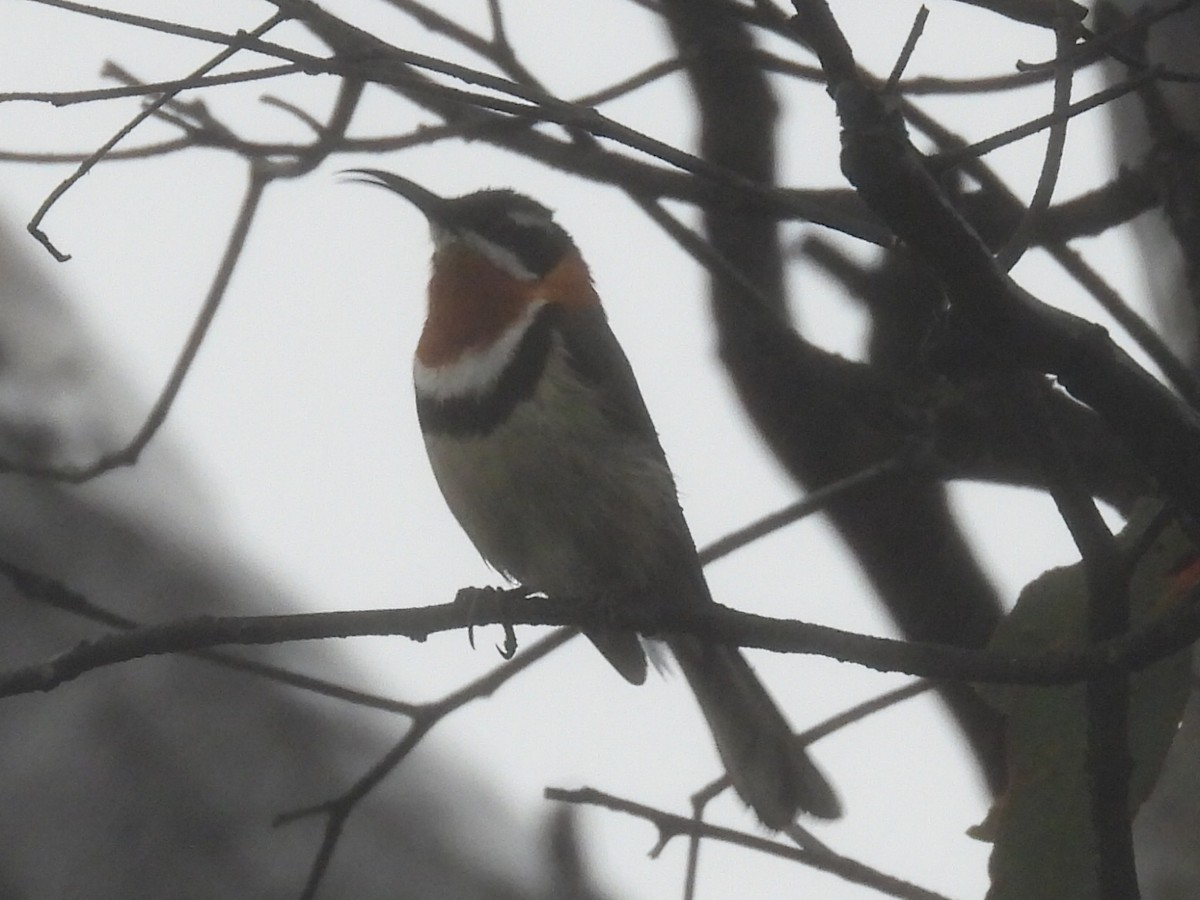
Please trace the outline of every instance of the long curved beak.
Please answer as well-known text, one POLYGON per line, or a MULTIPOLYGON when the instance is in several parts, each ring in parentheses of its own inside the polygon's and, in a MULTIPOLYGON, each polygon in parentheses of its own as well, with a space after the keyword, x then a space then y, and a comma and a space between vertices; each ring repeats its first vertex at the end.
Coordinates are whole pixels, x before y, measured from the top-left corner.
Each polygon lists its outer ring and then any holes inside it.
POLYGON ((434 193, 416 182, 390 172, 374 169, 351 169, 345 170, 340 174, 359 177, 353 177, 346 180, 354 182, 380 186, 401 196, 418 208, 431 223, 447 224, 449 200, 434 193))

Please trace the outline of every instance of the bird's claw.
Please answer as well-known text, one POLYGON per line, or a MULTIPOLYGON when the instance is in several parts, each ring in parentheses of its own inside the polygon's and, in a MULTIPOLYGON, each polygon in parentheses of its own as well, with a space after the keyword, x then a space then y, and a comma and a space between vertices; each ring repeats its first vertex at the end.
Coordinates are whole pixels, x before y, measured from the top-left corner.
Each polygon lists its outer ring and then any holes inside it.
POLYGON ((505 660, 510 660, 515 656, 517 649, 517 640, 514 626, 508 622, 504 622, 503 627, 505 634, 505 640, 503 645, 496 645, 496 649, 500 656, 505 660))
MULTIPOLYGON (((466 604, 468 609, 467 618, 467 633, 469 646, 472 650, 476 649, 475 637, 476 613, 479 603, 487 596, 497 594, 508 595, 516 592, 525 597, 526 593, 522 588, 508 589, 493 587, 482 587, 480 588, 463 588, 456 595, 456 602, 466 604)), ((502 645, 497 645, 496 649, 504 660, 512 659, 517 650, 517 640, 514 626, 506 621, 501 623, 505 633, 505 639, 502 645)))

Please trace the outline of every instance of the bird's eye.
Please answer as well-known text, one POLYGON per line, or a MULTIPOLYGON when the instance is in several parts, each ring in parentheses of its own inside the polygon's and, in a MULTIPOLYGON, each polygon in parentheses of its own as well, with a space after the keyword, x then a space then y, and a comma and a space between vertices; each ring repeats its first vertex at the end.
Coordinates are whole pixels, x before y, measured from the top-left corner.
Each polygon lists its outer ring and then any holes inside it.
POLYGON ((571 238, 554 222, 550 210, 531 200, 506 190, 478 192, 459 199, 454 230, 498 265, 515 276, 524 280, 540 278, 550 272, 572 246, 571 238))
POLYGON ((567 240, 562 232, 544 220, 536 225, 522 225, 510 220, 506 227, 497 230, 495 237, 496 242, 510 250, 522 263, 528 269, 539 277, 548 273, 560 260, 568 247, 567 240))
POLYGON ((570 246, 570 239, 562 229, 554 223, 548 211, 540 208, 530 209, 509 206, 488 217, 486 221, 481 221, 475 229, 480 238, 511 255, 520 266, 535 277, 543 276, 553 269, 570 246))

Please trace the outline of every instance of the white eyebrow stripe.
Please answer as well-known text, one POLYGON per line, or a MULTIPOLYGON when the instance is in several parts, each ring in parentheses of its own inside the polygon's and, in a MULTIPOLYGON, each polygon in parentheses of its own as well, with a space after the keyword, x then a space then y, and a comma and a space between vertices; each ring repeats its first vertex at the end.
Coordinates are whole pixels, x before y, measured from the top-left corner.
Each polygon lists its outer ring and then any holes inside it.
POLYGON ((465 229, 460 231, 444 228, 435 224, 431 228, 431 233, 436 249, 446 248, 456 243, 461 243, 471 248, 510 276, 521 281, 536 281, 539 276, 528 268, 515 253, 482 236, 476 232, 465 229))
POLYGON ((529 302, 520 316, 486 346, 465 351, 452 361, 436 366, 427 366, 414 357, 413 374, 415 389, 420 396, 434 400, 445 400, 482 395, 497 383, 515 355, 521 341, 532 325, 539 311, 548 304, 546 299, 538 298, 529 302))
POLYGON ((460 234, 463 242, 478 252, 499 268, 511 276, 522 281, 534 281, 538 278, 537 274, 529 270, 515 253, 503 247, 472 231, 465 231, 460 234))
POLYGON ((508 218, 515 224, 527 227, 536 227, 544 230, 549 223, 549 217, 546 213, 536 211, 520 209, 513 209, 508 212, 508 218))

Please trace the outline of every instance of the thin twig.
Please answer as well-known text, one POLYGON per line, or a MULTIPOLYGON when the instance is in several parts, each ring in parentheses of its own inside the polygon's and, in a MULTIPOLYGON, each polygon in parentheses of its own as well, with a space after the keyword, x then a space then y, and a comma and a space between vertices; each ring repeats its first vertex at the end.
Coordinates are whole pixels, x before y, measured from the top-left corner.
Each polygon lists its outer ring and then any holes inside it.
MULTIPOLYGON (((193 141, 186 136, 125 150, 113 149, 105 158, 107 162, 138 160, 167 155, 194 146, 193 141)), ((0 150, 0 161, 39 164, 79 163, 89 158, 90 153, 78 152, 55 152, 0 150)))
MULTIPOLYGON (((996 255, 997 264, 1006 271, 1013 269, 1030 245, 1039 219, 1050 204, 1061 168, 1069 120, 1067 112, 1070 106, 1074 70, 1068 65, 1059 65, 1055 74, 1052 113, 1056 121, 1050 126, 1042 165, 1033 195, 1017 226, 1002 249, 996 255)), ((1065 21, 1056 29, 1057 49, 1056 58, 1062 58, 1073 48, 1069 30, 1065 21)))
POLYGON ((230 84, 264 80, 301 72, 300 66, 288 63, 275 66, 218 75, 208 75, 118 87, 73 91, 48 91, 0 92, 0 102, 27 101, 47 102, 57 107, 112 99, 170 93, 230 84))
POLYGON ((69 0, 31 0, 35 3, 101 19, 145 29, 160 33, 189 38, 210 43, 220 43, 231 45, 238 38, 224 33, 182 24, 177 22, 136 15, 69 0))
POLYGON ((687 63, 686 57, 680 56, 652 64, 640 71, 595 92, 577 97, 572 102, 584 106, 598 106, 634 92, 682 69, 687 63))
POLYGON ((1054 126, 1059 122, 1072 118, 1107 104, 1136 90, 1143 85, 1161 78, 1161 68, 1151 68, 1120 83, 1099 91, 1084 99, 1067 105, 1060 111, 1041 116, 977 142, 961 146, 956 149, 942 152, 930 160, 931 167, 938 173, 962 165, 965 160, 977 158, 1054 126))
POLYGON ((799 500, 723 536, 706 547, 701 554, 702 563, 707 564, 728 555, 768 534, 822 509, 844 495, 875 483, 879 480, 902 472, 912 464, 912 451, 907 450, 840 480, 812 491, 799 500))
POLYGON ((492 32, 491 45, 497 52, 513 61, 519 59, 508 37, 502 7, 500 0, 488 0, 489 17, 491 22, 492 32))
MULTIPOLYGON (((0 460, 0 472, 15 472, 74 483, 84 482, 115 468, 134 464, 166 420, 225 295, 266 187, 273 179, 297 177, 314 170, 342 141, 362 93, 362 82, 343 78, 328 125, 318 126, 318 140, 297 150, 290 161, 269 159, 252 161, 249 184, 223 255, 207 295, 162 390, 139 430, 126 445, 82 466, 55 466, 0 460)), ((205 124, 222 139, 235 139, 229 130, 209 117, 205 124)), ((156 110, 174 99, 165 94, 155 106, 156 110)), ((184 114, 208 116, 203 110, 183 110, 184 114)), ((118 77, 130 77, 118 70, 118 77)))
POLYGON ((640 818, 652 824, 661 835, 655 849, 660 850, 673 837, 698 833, 706 839, 715 840, 801 863, 816 869, 835 874, 847 881, 865 886, 886 895, 911 900, 949 900, 946 897, 889 875, 855 860, 829 851, 824 852, 795 847, 719 826, 702 823, 589 788, 574 790, 547 788, 544 795, 547 799, 558 802, 596 806, 640 818))
MULTIPOLYGON (((937 688, 936 683, 929 680, 919 680, 885 692, 836 714, 797 734, 795 738, 799 746, 806 747, 820 739, 852 725, 876 713, 937 688)), ((694 819, 700 820, 707 804, 733 784, 726 772, 693 794, 691 798, 694 819)), ((806 835, 807 846, 811 846, 813 839, 806 835)))
POLYGON ((1177 356, 1158 332, 1094 269, 1088 264, 1078 252, 1064 242, 1045 245, 1044 249, 1125 331, 1160 370, 1171 386, 1195 408, 1200 409, 1200 385, 1190 367, 1177 356))
MULTIPOLYGON (((224 668, 254 675, 271 681, 363 707, 410 716, 417 705, 371 694, 261 661, 247 658, 218 649, 201 649, 183 654, 224 668)), ((21 595, 33 602, 123 631, 130 631, 144 626, 144 624, 100 606, 58 580, 35 573, 8 560, 0 559, 0 572, 11 581, 21 595)))
MULTIPOLYGON (((1159 335, 1068 245, 1065 239, 1056 239, 1043 244, 1044 248, 1085 291, 1122 326, 1134 341, 1158 366, 1175 389, 1195 407, 1200 409, 1200 388, 1194 375, 1177 358, 1159 335)), ((1019 202, 1001 179, 979 158, 959 157, 957 150, 944 150, 936 159, 943 160, 954 159, 988 191, 1013 208, 1019 207, 1019 202)), ((964 142, 917 107, 907 103, 904 118, 944 148, 965 146, 964 142)))
POLYGON ((634 195, 634 200, 642 211, 684 250, 713 275, 727 279, 741 291, 748 302, 752 302, 764 314, 770 315, 774 305, 768 297, 735 266, 703 237, 681 222, 658 202, 634 195))
MULTIPOLYGON (((81 179, 118 143, 144 121, 152 116, 173 97, 175 92, 168 91, 157 97, 82 163, 72 175, 55 187, 39 207, 27 226, 27 230, 60 262, 69 260, 71 255, 62 253, 51 241, 39 225, 55 202, 72 186, 81 179)), ((202 65, 182 81, 187 81, 203 76, 239 52, 242 43, 248 43, 265 33, 288 17, 278 12, 249 34, 243 36, 202 65)))
POLYGON ((410 727, 402 739, 341 795, 314 805, 282 813, 276 817, 275 824, 279 826, 314 816, 324 816, 326 821, 321 844, 310 870, 300 900, 310 900, 315 896, 335 850, 346 821, 361 801, 404 760, 428 733, 451 713, 472 701, 494 694, 500 687, 575 636, 577 632, 571 629, 562 629, 540 640, 509 661, 439 700, 423 705, 414 711, 410 727))
MULTIPOLYGON (((704 184, 689 186, 712 197, 714 185, 730 193, 730 200, 773 210, 786 206, 788 213, 873 243, 889 245, 892 237, 875 222, 820 202, 810 203, 806 192, 782 191, 755 182, 606 117, 593 108, 579 106, 546 94, 544 90, 435 58, 402 50, 366 35, 316 7, 306 6, 296 9, 316 35, 339 50, 334 60, 325 60, 260 41, 249 44, 255 51, 310 65, 312 70, 356 77, 393 88, 444 115, 448 109, 502 113, 516 118, 520 123, 551 122, 569 129, 580 129, 661 160, 682 171, 703 176, 704 184), (503 96, 468 91, 419 77, 409 66, 436 72, 529 102, 517 103, 503 96)), ((549 154, 562 166, 565 144, 525 128, 516 131, 521 137, 521 147, 533 157, 549 154), (541 147, 541 152, 530 149, 531 143, 541 147)), ((586 167, 570 166, 595 178, 602 169, 618 166, 639 183, 645 183, 634 174, 637 162, 620 157, 610 160, 588 147, 586 167)), ((292 9, 292 0, 271 0, 283 8, 292 9)), ((485 138, 494 138, 491 131, 482 133, 485 138)), ((508 137, 501 144, 513 143, 508 137)))
POLYGON ((884 87, 885 93, 894 93, 901 78, 909 63, 924 29, 929 16, 929 9, 923 5, 918 10, 904 44, 897 58, 884 87))
POLYGON ((928 692, 936 687, 932 681, 919 680, 882 693, 875 697, 855 705, 799 733, 797 737, 798 741, 806 746, 826 736, 858 722, 878 712, 928 692))
POLYGON ((162 425, 170 411, 223 299, 263 194, 270 177, 257 168, 252 168, 248 185, 224 253, 206 297, 161 392, 135 436, 122 448, 103 455, 90 464, 65 467, 29 464, 0 460, 0 472, 14 472, 74 483, 81 483, 113 469, 134 464, 162 425))

